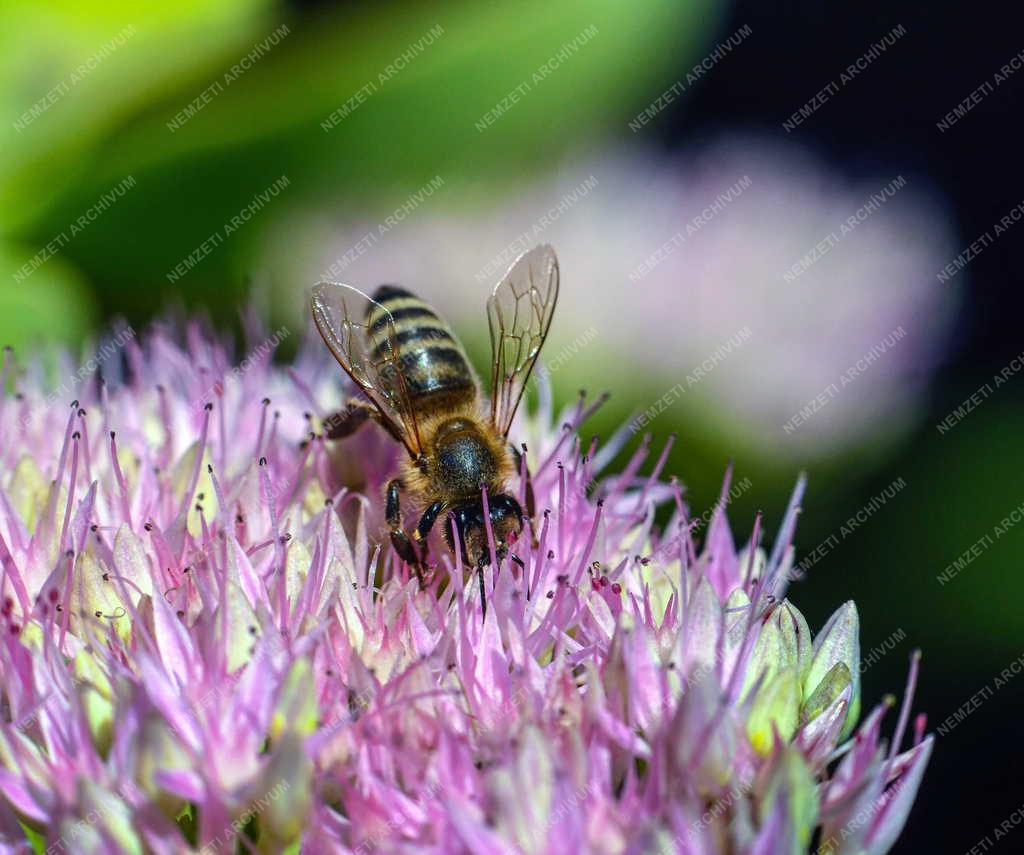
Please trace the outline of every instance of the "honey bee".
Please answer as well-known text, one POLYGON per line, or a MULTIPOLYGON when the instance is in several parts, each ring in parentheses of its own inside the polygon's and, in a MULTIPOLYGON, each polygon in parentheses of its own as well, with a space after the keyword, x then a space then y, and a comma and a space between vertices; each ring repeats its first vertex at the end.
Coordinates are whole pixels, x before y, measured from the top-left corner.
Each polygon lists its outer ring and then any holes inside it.
POLYGON ((544 244, 527 251, 513 263, 488 300, 487 311, 492 354, 489 403, 457 337, 435 310, 410 292, 393 285, 381 285, 371 298, 352 286, 329 282, 318 283, 312 291, 312 316, 325 343, 361 393, 338 414, 328 419, 325 433, 331 440, 348 436, 371 418, 407 450, 399 474, 386 485, 385 514, 393 549, 420 577, 427 558, 426 538, 441 514, 450 514, 455 526, 444 525, 444 540, 453 554, 460 553, 465 566, 478 572, 483 616, 487 616, 483 567, 508 555, 522 566, 522 562, 510 549, 535 514, 532 484, 519 450, 508 441, 510 427, 551 324, 559 289, 559 267, 553 248, 544 244), (421 515, 411 537, 403 529, 401 511, 403 493, 421 515), (525 511, 508 489, 514 474, 523 475, 525 511))

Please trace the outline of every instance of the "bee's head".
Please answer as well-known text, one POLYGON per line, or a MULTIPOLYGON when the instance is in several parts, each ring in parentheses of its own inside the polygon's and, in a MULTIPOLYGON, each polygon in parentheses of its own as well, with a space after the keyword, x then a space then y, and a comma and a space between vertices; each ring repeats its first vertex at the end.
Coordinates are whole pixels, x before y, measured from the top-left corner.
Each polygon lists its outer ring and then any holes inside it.
MULTIPOLYGON (((470 567, 485 566, 491 564, 491 558, 482 498, 478 498, 452 508, 462 548, 462 557, 465 564, 470 567)), ((500 493, 488 497, 489 515, 498 561, 504 557, 523 529, 523 514, 519 504, 511 495, 500 493)), ((454 545, 450 526, 445 526, 444 531, 448 546, 454 551, 454 545)))

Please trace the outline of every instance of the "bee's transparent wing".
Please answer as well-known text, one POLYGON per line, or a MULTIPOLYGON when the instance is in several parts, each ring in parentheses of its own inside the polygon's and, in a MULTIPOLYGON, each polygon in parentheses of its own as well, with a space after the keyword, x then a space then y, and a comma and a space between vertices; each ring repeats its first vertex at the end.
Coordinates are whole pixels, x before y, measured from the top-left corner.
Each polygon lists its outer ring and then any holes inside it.
POLYGON ((488 316, 492 353, 491 398, 491 417, 493 426, 506 437, 525 390, 526 384, 549 330, 559 291, 559 266, 554 250, 548 244, 533 248, 519 257, 496 287, 488 302, 488 316))
POLYGON ((368 402, 374 406, 388 425, 391 432, 400 438, 411 456, 416 457, 422 449, 416 419, 402 370, 393 316, 385 307, 354 287, 335 282, 319 282, 312 290, 312 314, 319 333, 337 360, 360 389, 368 402), (372 326, 368 321, 372 313, 374 319, 372 326))

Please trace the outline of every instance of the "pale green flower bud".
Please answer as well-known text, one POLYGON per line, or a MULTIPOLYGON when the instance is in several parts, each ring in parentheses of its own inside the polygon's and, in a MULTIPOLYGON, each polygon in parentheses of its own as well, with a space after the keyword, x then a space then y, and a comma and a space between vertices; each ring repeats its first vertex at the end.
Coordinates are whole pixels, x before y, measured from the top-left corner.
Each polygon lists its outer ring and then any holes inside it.
POLYGON ((800 704, 800 686, 795 668, 787 668, 776 673, 762 683, 756 694, 747 722, 747 733, 752 746, 759 754, 766 755, 771 753, 775 730, 784 741, 790 740, 797 730, 800 704))
MULTIPOLYGON (((816 697, 814 706, 820 710, 825 708, 821 705, 827 696, 834 698, 843 688, 841 670, 828 676, 837 663, 842 663, 849 675, 852 686, 851 698, 844 728, 844 736, 857 720, 859 713, 860 680, 859 675, 859 618, 854 601, 848 601, 835 612, 815 640, 809 669, 803 683, 804 698, 816 697), (821 693, 815 696, 821 686, 821 693)), ((809 713, 810 706, 806 705, 809 713)))

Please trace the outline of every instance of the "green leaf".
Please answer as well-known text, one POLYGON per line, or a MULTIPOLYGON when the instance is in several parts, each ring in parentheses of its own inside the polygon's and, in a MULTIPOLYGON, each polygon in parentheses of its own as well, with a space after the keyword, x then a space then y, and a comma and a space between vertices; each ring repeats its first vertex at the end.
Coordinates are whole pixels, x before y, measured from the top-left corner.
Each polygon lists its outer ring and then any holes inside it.
POLYGON ((42 854, 46 849, 45 839, 37 832, 28 827, 25 823, 19 821, 19 824, 23 830, 28 841, 31 845, 34 852, 42 854))

